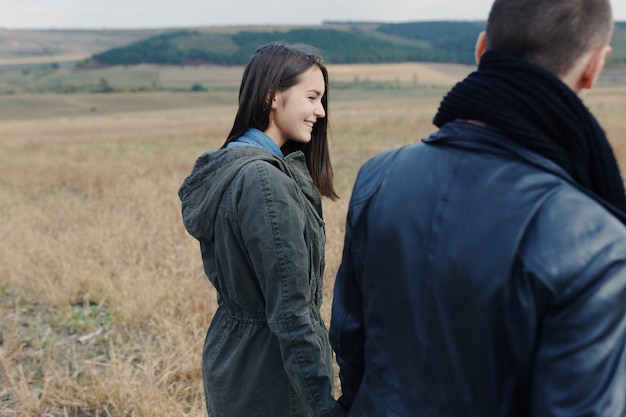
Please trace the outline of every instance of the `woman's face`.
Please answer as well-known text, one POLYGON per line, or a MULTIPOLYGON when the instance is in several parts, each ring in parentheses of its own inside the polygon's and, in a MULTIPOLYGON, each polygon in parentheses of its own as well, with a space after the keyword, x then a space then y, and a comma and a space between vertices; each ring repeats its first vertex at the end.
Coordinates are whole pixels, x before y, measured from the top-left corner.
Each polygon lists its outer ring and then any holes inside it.
POLYGON ((286 90, 277 92, 272 102, 269 125, 265 132, 270 137, 281 147, 289 140, 304 143, 310 142, 313 126, 317 120, 325 117, 325 110, 321 101, 325 91, 325 85, 322 72, 318 65, 314 65, 299 76, 299 82, 286 90))

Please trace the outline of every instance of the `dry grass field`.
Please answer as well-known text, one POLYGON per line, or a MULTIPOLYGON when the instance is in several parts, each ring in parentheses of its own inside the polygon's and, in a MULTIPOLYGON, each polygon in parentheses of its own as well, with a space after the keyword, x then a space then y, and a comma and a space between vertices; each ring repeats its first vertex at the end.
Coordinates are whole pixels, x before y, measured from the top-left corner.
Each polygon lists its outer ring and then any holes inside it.
MULTIPOLYGON (((214 291, 204 276, 197 243, 182 228, 177 190, 199 153, 219 147, 230 127, 236 109, 234 91, 212 91, 200 93, 158 93, 55 95, 17 95, 0 97, 0 307, 0 416, 145 416, 205 416, 201 383, 201 350, 206 329, 216 306, 214 291)), ((340 260, 345 216, 351 188, 358 168, 369 157, 381 151, 419 140, 434 129, 430 123, 444 90, 421 75, 414 80, 415 69, 401 66, 380 71, 381 67, 333 68, 330 75, 337 81, 371 80, 394 74, 386 83, 409 83, 402 88, 369 89, 347 88, 331 91, 330 119, 336 183, 342 198, 337 202, 324 201, 328 240, 324 314, 329 319, 333 280, 340 260)), ((613 86, 591 94, 586 101, 607 130, 622 163, 626 164, 626 133, 623 116, 626 111, 626 88, 613 86)), ((441 68, 432 75, 443 84, 455 82, 452 69, 441 68)), ((237 80, 237 73, 223 75, 237 80)))

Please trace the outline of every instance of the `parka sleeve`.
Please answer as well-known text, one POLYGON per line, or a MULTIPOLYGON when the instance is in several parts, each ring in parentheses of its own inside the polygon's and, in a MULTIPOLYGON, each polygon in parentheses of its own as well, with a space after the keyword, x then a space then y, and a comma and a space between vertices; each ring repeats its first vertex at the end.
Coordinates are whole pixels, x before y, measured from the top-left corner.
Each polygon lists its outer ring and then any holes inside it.
POLYGON ((242 236, 265 299, 266 307, 266 318, 271 331, 279 341, 284 368, 292 384, 302 401, 309 416, 342 416, 346 413, 333 396, 332 354, 319 339, 320 335, 316 330, 311 309, 310 255, 304 232, 307 214, 305 205, 294 181, 267 163, 256 162, 248 168, 255 171, 246 176, 241 200, 238 206, 238 216, 242 236))

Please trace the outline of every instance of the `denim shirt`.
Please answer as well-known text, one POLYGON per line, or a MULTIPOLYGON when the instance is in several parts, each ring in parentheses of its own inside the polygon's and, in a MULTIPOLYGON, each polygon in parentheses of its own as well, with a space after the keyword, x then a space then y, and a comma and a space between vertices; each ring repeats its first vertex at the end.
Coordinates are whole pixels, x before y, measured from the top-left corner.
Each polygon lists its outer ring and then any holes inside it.
POLYGON ((226 149, 239 146, 254 146, 265 150, 281 158, 285 158, 281 150, 273 140, 263 132, 255 128, 249 128, 243 135, 234 141, 229 143, 226 147, 226 149))

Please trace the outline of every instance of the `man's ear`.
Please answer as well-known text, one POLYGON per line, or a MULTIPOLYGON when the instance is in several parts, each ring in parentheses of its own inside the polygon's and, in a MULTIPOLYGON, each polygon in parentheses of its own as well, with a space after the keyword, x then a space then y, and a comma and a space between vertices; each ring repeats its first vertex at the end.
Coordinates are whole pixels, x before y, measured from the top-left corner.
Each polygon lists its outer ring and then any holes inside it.
POLYGON ((486 50, 487 38, 486 32, 484 31, 479 34, 479 35, 476 42, 475 49, 475 56, 476 64, 478 65, 482 56, 486 50))
POLYGON ((612 49, 610 46, 605 46, 594 51, 589 57, 583 71, 580 76, 578 88, 590 90, 595 84, 598 77, 604 68, 607 56, 611 53, 612 49))

